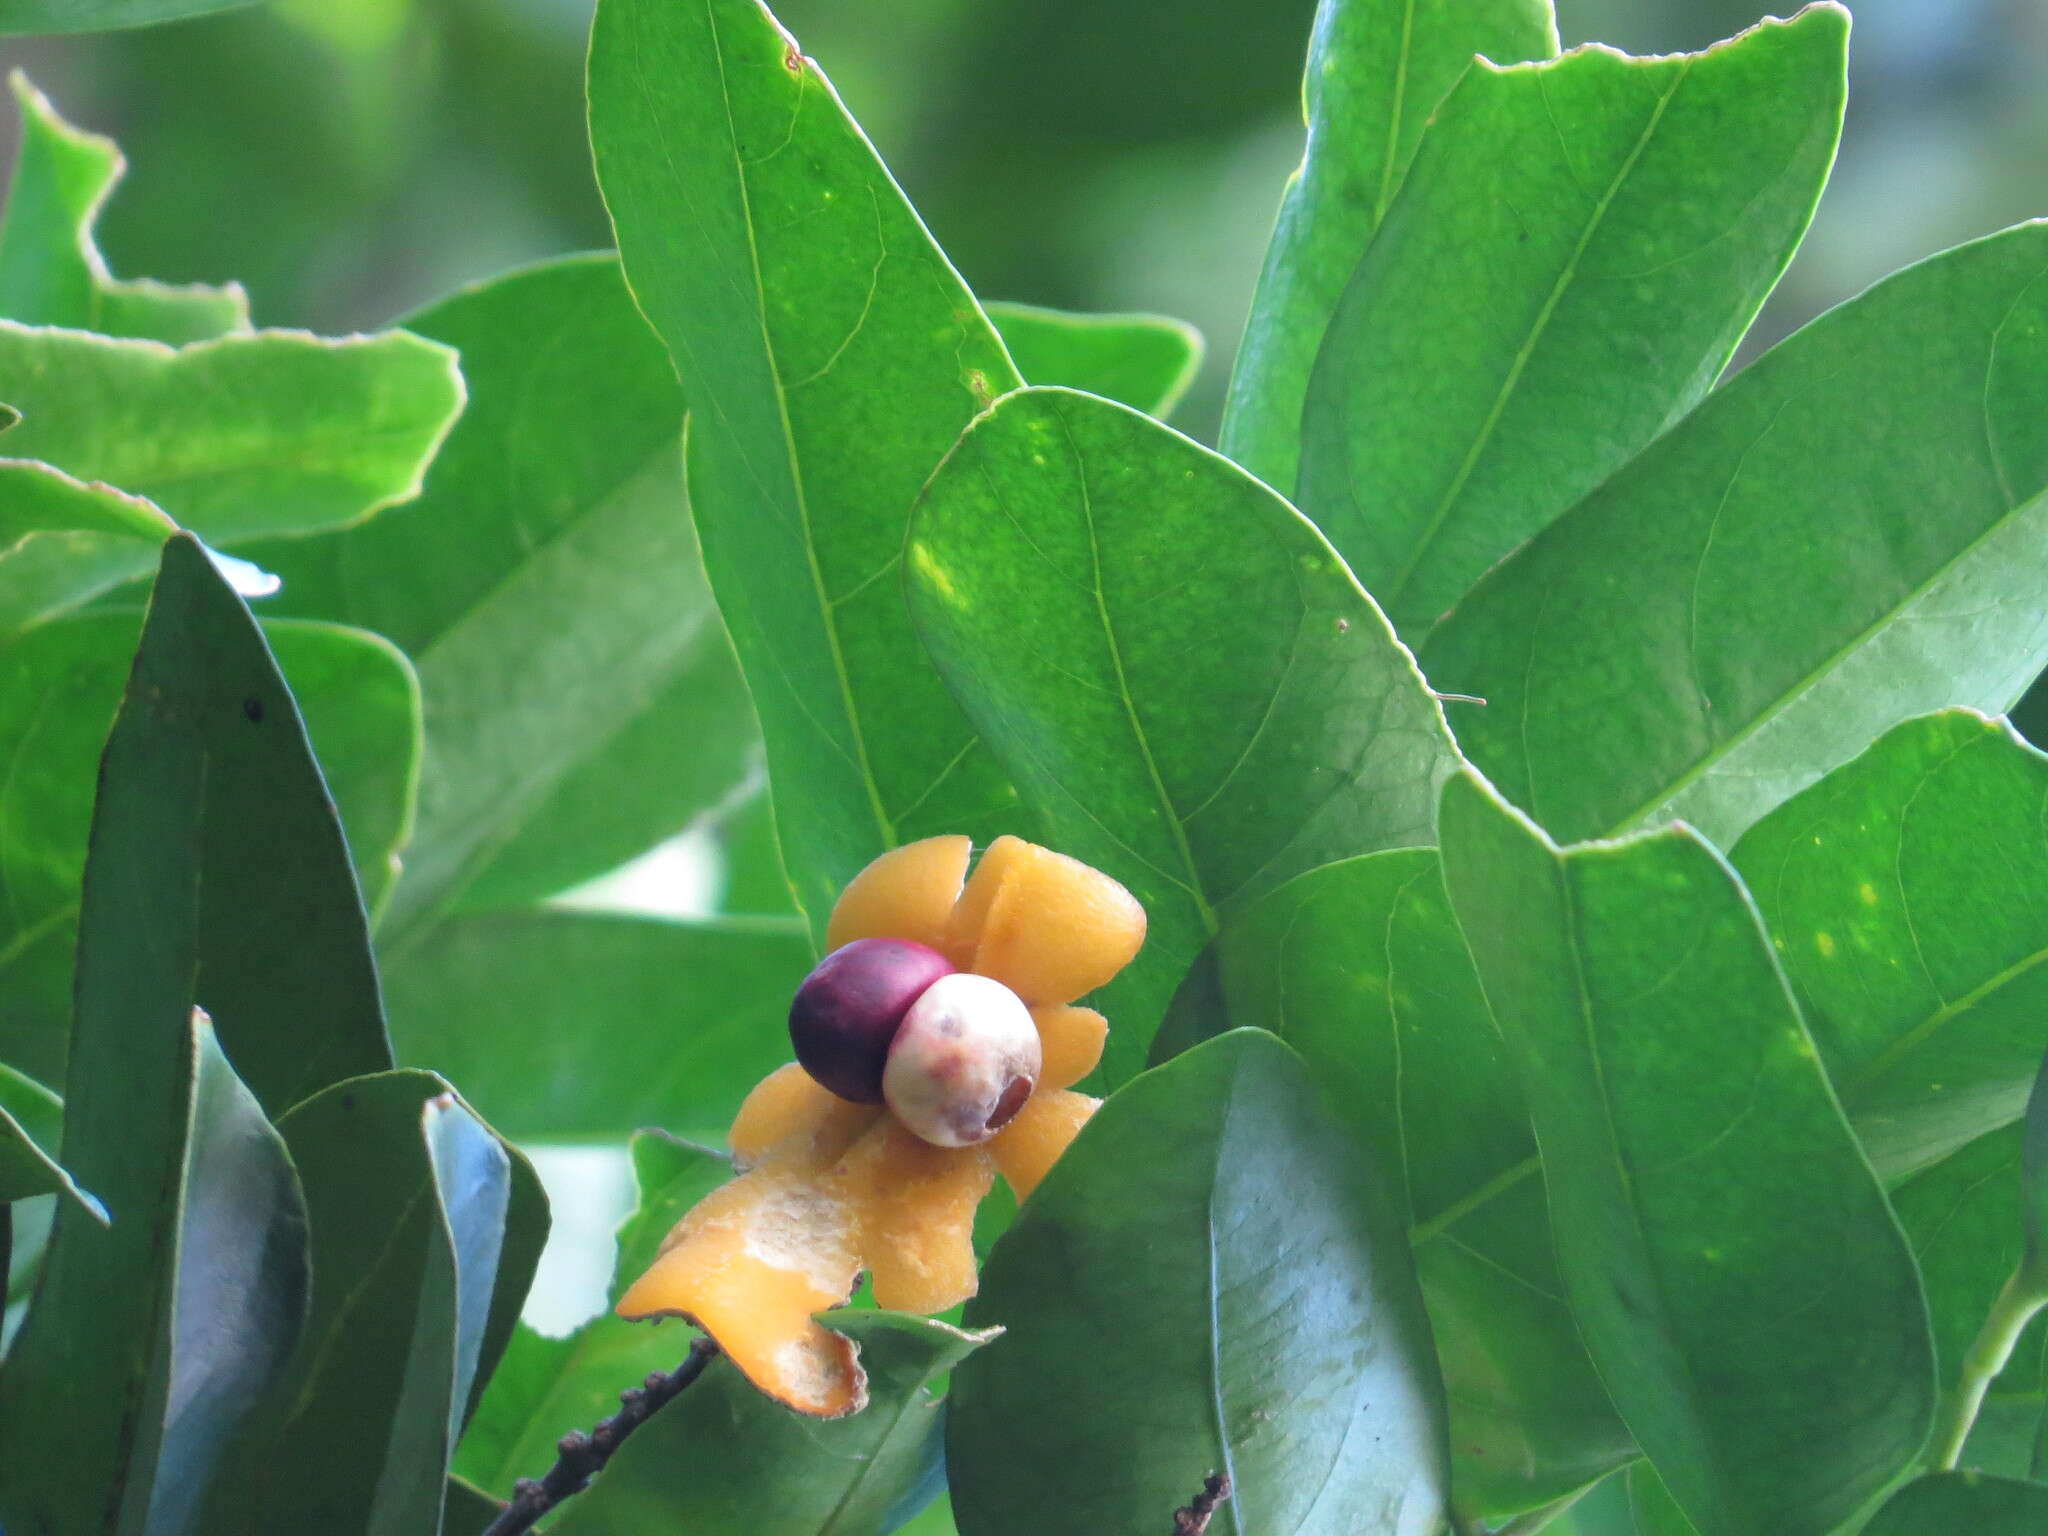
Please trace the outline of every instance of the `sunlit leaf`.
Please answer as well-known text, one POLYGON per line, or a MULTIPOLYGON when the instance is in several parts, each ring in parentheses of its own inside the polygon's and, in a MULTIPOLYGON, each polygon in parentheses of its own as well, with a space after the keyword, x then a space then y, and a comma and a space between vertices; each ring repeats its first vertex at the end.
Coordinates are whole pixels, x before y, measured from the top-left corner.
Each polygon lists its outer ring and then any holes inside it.
POLYGON ((1689 828, 1561 850, 1468 770, 1448 782, 1441 822, 1446 885, 1494 1015, 1518 1060, 1541 1152, 1560 1269, 1578 1326, 1622 1416, 1702 1536, 1829 1532, 1882 1489, 1926 1439, 1935 1400, 1934 1367, 1920 1282, 1896 1221, 1835 1100, 1752 905, 1726 864, 1689 828))
POLYGON ((1345 860, 1298 876, 1225 921, 1215 946, 1220 994, 1215 1027, 1250 1026, 1273 1031, 1303 1057, 1331 1110, 1359 1139, 1365 1163, 1387 1179, 1411 1232, 1449 1399, 1455 1499, 1467 1513, 1513 1512, 1565 1496, 1635 1453, 1584 1350, 1561 1288, 1540 1192, 1535 1145, 1517 1074, 1484 1001, 1432 851, 1414 848, 1345 860))
POLYGON ((1433 112, 1478 54, 1503 64, 1555 55, 1559 43, 1551 0, 1320 0, 1303 88, 1308 134, 1303 163, 1286 189, 1232 379, 1220 445, 1226 454, 1286 494, 1295 489, 1303 406, 1310 374, 1339 298, 1399 189, 1433 112))
MULTIPOLYGON (((8 80, 21 113, 21 138, 4 209, 0 211, 0 316, 29 325, 50 325, 177 344, 249 329, 249 300, 240 286, 179 285, 113 278, 95 242, 94 224, 125 170, 125 161, 113 140, 72 127, 19 70, 8 80)), ((35 0, 0 0, 0 29, 5 29, 12 9, 35 0)))
POLYGON ((818 933, 841 886, 886 846, 934 833, 990 834, 1013 804, 1008 788, 923 656, 903 603, 899 562, 911 506, 926 478, 976 412, 1020 382, 1001 342, 818 71, 757 0, 603 0, 592 33, 589 89, 595 162, 633 293, 672 352, 692 414, 689 482, 707 569, 761 717, 784 858, 800 903, 818 933))
POLYGON ((1331 317, 1302 408, 1298 504, 1321 526, 1405 636, 1418 639, 1483 573, 1613 473, 1704 398, 1799 243, 1828 174, 1842 120, 1848 13, 1821 4, 1700 53, 1638 58, 1592 46, 1540 65, 1474 66, 1439 107, 1409 173, 1331 317))
POLYGON ((1435 787, 1455 760, 1439 708, 1379 612, 1313 527, 1242 470, 1137 412, 1066 390, 1032 389, 1008 396, 968 432, 925 492, 907 549, 912 605, 931 655, 1055 846, 1115 875, 1146 904, 1150 929, 1141 956, 1106 993, 1111 1082, 1135 1070, 1174 986, 1216 929, 1219 912, 1331 858, 1431 842, 1435 787))
POLYGON ((1169 415, 1199 371, 1204 347, 1200 333, 1184 322, 1153 315, 1076 313, 1012 303, 996 303, 985 306, 1019 372, 1032 384, 1064 386, 1108 397, 1162 419, 1169 415))
MULTIPOLYGON (((0 321, 0 377, 22 420, 4 438, 10 457, 42 461, 78 481, 104 483, 143 501, 219 548, 267 535, 297 535, 350 523, 417 493, 423 471, 463 404, 462 383, 452 351, 403 332, 329 341, 296 331, 243 332, 174 348, 149 340, 124 340, 0 321)), ((0 555, 0 616, 14 622, 83 600, 119 580, 146 573, 153 561, 149 545, 98 530, 75 565, 61 565, 47 535, 0 555)), ((52 499, 64 499, 71 515, 133 522, 149 512, 97 496, 88 510, 78 495, 13 472, 0 491, 11 499, 34 497, 23 512, 0 514, 0 532, 50 526, 52 499)))
POLYGON ((1751 828, 1732 853, 1761 906, 1842 1101, 1879 1173, 1895 1179, 2020 1116, 2048 1037, 2048 835, 2041 813, 2048 796, 2048 758, 2020 741, 2003 722, 1954 709, 1908 721, 1751 828))
POLYGON ((2048 437, 2037 429, 2048 404, 2048 224, 2029 224, 1951 251, 1891 277, 1780 344, 1480 583, 1425 645, 1421 660, 1434 685, 1487 698, 1458 717, 1460 746, 1513 800, 1559 838, 1588 838, 1679 815, 1726 847, 1754 821, 1902 719, 1956 703, 2001 712, 2048 661, 2048 618, 2035 581, 2048 553, 2048 437))

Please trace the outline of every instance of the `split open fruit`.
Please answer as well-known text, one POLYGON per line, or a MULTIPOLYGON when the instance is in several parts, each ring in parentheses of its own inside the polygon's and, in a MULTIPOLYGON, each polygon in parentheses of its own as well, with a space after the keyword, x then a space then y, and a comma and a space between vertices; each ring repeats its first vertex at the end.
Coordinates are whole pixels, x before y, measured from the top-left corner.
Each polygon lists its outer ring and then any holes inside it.
POLYGON ((804 1414, 836 1418, 865 1406, 867 1385, 854 1342, 816 1323, 814 1314, 846 1301, 865 1269, 880 1307, 930 1314, 962 1302, 977 1289, 972 1233, 975 1210, 1000 1172, 1024 1201, 1085 1124, 1099 1101, 1071 1090, 1099 1061, 1108 1024, 1073 1001, 1109 981, 1136 955, 1146 932, 1143 907, 1117 882, 1081 862, 1014 837, 998 837, 969 872, 970 839, 944 835, 899 847, 875 859, 843 891, 828 922, 827 955, 797 994, 790 1023, 799 1061, 770 1074, 745 1100, 729 1136, 740 1174, 696 1205, 670 1233, 655 1264, 627 1290, 616 1308, 623 1318, 682 1316, 700 1325, 758 1388, 804 1414))

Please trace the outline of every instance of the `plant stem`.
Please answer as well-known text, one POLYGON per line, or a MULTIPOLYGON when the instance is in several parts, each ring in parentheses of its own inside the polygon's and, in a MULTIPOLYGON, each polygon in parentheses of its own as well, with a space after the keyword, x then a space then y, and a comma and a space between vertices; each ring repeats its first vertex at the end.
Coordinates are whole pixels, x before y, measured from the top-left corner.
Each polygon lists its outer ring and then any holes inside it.
POLYGON ((1931 1444, 1930 1465, 1936 1471, 1954 1470, 1992 1380, 2003 1370, 2028 1322, 2048 1303, 2048 1293, 2032 1280, 2024 1263, 2010 1276, 1993 1303, 1984 1324, 1963 1358, 1959 1382, 1931 1444))
POLYGON ((687 1356, 673 1372, 649 1374, 643 1386, 622 1391, 620 1411, 596 1425, 588 1435, 572 1432, 557 1442, 558 1460, 542 1479, 519 1479, 512 1499, 485 1531, 483 1536, 521 1536, 562 1500, 582 1490, 608 1461, 626 1437, 699 1377, 720 1348, 709 1336, 695 1339, 687 1356))

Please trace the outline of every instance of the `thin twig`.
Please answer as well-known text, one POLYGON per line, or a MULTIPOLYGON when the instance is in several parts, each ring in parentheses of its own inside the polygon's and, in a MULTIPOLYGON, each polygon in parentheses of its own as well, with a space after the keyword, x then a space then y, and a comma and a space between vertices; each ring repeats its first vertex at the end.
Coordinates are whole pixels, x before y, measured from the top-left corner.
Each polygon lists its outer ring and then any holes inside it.
POLYGON ((1211 1473, 1205 1480, 1202 1489, 1189 1505, 1175 1512, 1172 1536, 1203 1536, 1217 1507, 1230 1498, 1232 1489, 1230 1478, 1224 1472, 1211 1473))
POLYGON ((486 1530, 483 1536, 521 1536, 562 1500, 584 1489, 630 1434, 697 1379, 720 1349, 709 1336, 695 1339, 687 1356, 672 1373, 650 1373, 643 1385, 620 1393, 622 1407, 616 1414, 599 1422, 588 1435, 572 1431, 557 1443, 558 1461, 541 1479, 518 1479, 510 1502, 486 1530))

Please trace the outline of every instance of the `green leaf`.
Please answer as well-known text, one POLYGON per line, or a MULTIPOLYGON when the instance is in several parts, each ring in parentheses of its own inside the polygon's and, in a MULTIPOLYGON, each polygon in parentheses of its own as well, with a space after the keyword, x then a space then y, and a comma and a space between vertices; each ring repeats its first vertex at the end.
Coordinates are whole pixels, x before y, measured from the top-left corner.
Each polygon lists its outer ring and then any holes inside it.
POLYGON ((0 219, 0 315, 25 324, 64 327, 115 336, 148 338, 175 345, 250 329, 248 297, 240 285, 170 285, 148 280, 121 281, 112 277, 94 239, 95 222, 125 171, 125 161, 113 140, 72 127, 18 69, 8 79, 21 115, 21 136, 12 180, 0 219))
POLYGON ((1919 1478, 1895 1494, 1864 1529, 1864 1536, 1955 1536, 1965 1531, 1971 1536, 2034 1536, 2048 1524, 2048 1486, 1969 1472, 1935 1474, 1919 1478))
POLYGON ((1037 384, 1065 386, 1110 398, 1164 420, 1172 412, 1200 370, 1205 345, 1199 331, 1182 321, 1148 314, 1084 314, 1013 303, 992 303, 984 307, 1023 378, 1037 384))
POLYGON ((1014 805, 1008 788, 923 656, 902 601, 898 565, 912 504, 929 473, 978 411, 1020 383, 999 339, 818 71, 757 0, 602 0, 592 38, 589 91, 595 163, 634 295, 673 353, 692 414, 689 481, 707 568, 761 718, 784 858, 799 902, 819 936, 838 890, 885 847, 929 834, 966 832, 985 842, 1014 805))
POLYGON ((55 1157, 62 1129, 62 1102, 56 1094, 13 1068, 0 1062, 0 1207, 35 1195, 62 1192, 104 1223, 109 1219, 101 1202, 79 1187, 55 1157))
POLYGON ((1467 769, 1448 783, 1440 822, 1446 884, 1492 1010, 1518 1058, 1540 1147, 1561 1271, 1578 1325, 1623 1417, 1703 1536, 1823 1533, 1849 1517, 1922 1447, 1936 1394, 1925 1304, 1905 1241, 1839 1110, 1753 908, 1730 870, 1698 835, 1686 828, 1562 851, 1467 769))
MULTIPOLYGON (((171 842, 187 860, 180 900, 193 906, 197 990, 243 1078, 273 1114, 338 1078, 391 1065, 367 929, 336 808, 310 748, 304 722, 261 632, 195 541, 184 535, 169 542, 126 705, 135 795, 177 808, 162 814, 190 818, 193 845, 171 842)), ((16 722, 12 749, 21 774, 0 804, 7 832, 0 841, 20 937, 67 925, 78 864, 78 825, 105 714, 88 703, 116 678, 131 616, 93 614, 30 632, 10 648, 0 719, 16 722)), ((304 637, 332 698, 352 712, 347 736, 371 777, 365 786, 386 857, 402 819, 402 767, 416 731, 402 659, 371 637, 327 631, 304 637)), ((47 1023, 39 1055, 61 1055, 61 1036, 50 1042, 47 1023)))
POLYGON ((1909 720, 1753 826, 1736 847, 1732 859, 1755 893, 1842 1101, 1880 1174, 1895 1179, 2018 1117, 2041 1060, 2048 977, 2048 830, 2041 818, 2048 795, 2048 759, 2018 739, 2007 725, 1963 709, 1909 720))
POLYGON ((1672 815, 1685 818, 1721 845, 1904 717, 1957 703, 2001 712, 2048 659, 2034 578, 2048 553, 2048 440, 2037 430, 2048 396, 2048 223, 2023 226, 1910 267, 1805 328, 1734 378, 1688 418, 1486 578, 1432 636, 1421 657, 1433 683, 1490 701, 1460 716, 1460 746, 1504 792, 1559 838, 1602 836, 1672 815))
POLYGON ((1330 321, 1302 407, 1299 504, 1324 529, 1405 636, 1420 637, 1486 571, 1625 464, 1703 399, 1799 243, 1829 171, 1843 118, 1848 12, 1824 3, 1698 54, 1640 59, 1592 46, 1539 65, 1474 66, 1445 100, 1330 321))
POLYGON ((1228 1472, 1235 1492, 1211 1523, 1212 1536, 1284 1536, 1301 1531, 1438 1530, 1446 1494, 1443 1404, 1425 1316, 1394 1207, 1361 1166, 1345 1130, 1324 1110, 1302 1061, 1270 1036, 1246 1029, 1209 1041, 1137 1079, 1108 1101, 1028 1202, 989 1260, 968 1321, 1005 1327, 1006 1336, 955 1372, 946 1444, 955 1513, 970 1536, 1043 1531, 1049 1498, 1067 1529, 1161 1531, 1211 1471, 1228 1472))
MULTIPOLYGON (((269 879, 290 898, 264 903, 273 922, 289 922, 308 899, 312 869, 286 869, 263 838, 285 830, 239 799, 251 778, 278 791, 258 798, 291 824, 332 825, 324 797, 331 794, 346 827, 358 879, 372 894, 388 888, 409 822, 420 732, 417 687, 403 657, 378 637, 328 626, 273 622, 263 629, 271 657, 238 624, 237 661, 214 680, 207 718, 213 748, 233 755, 211 822, 216 857, 250 861, 235 878, 269 879), (314 767, 270 663, 273 656, 290 683, 318 745, 321 770, 314 767), (249 720, 251 698, 264 719, 249 720)), ((71 1006, 71 957, 99 757, 127 681, 141 621, 132 613, 72 614, 36 628, 0 649, 0 1004, 0 1056, 48 1078, 61 1075, 71 1006)), ((313 1009, 299 1020, 349 1018, 381 1040, 381 1030, 354 1010, 374 1004, 366 955, 355 956, 353 982, 330 967, 348 967, 346 936, 317 930, 342 920, 323 907, 321 917, 281 947, 256 958, 255 994, 275 984, 313 1009), (309 971, 295 944, 342 945, 309 971)), ((297 1024, 262 1049, 293 1049, 297 1024)), ((339 841, 332 829, 320 834, 332 861, 339 841)), ((291 1090, 258 1073, 266 1092, 291 1090)), ((326 877, 338 890, 342 874, 329 863, 326 877)), ((375 1054, 356 1058, 373 1068, 385 1059, 375 1054)))
MULTIPOLYGON (((869 1406, 856 1415, 827 1423, 800 1417, 761 1394, 723 1357, 714 1361, 701 1378, 632 1436, 587 1491, 565 1505, 550 1529, 554 1536, 638 1536, 653 1530, 777 1532, 793 1536, 882 1536, 901 1522, 905 1497, 929 1486, 939 1455, 940 1405, 931 1384, 989 1342, 994 1333, 958 1329, 939 1321, 890 1312, 844 1310, 823 1313, 820 1321, 856 1340, 869 1381, 869 1406)), ((666 1330, 680 1359, 683 1331, 666 1330)))
POLYGON ((293 613, 363 626, 390 637, 418 664, 428 721, 419 818, 403 878, 380 927, 389 946, 462 901, 524 903, 601 873, 678 831, 744 778, 756 738, 750 709, 704 581, 681 487, 682 401, 669 360, 636 311, 612 258, 579 257, 522 270, 460 293, 408 321, 419 334, 460 351, 471 399, 413 503, 327 537, 260 542, 242 552, 284 578, 278 603, 293 613))
POLYGON ((1635 1536, 1696 1536, 1696 1529, 1680 1508, 1654 1467, 1647 1462, 1639 1462, 1628 1471, 1626 1477, 1635 1536))
MULTIPOLYGON (((1977 1139, 1936 1164, 1912 1174, 1891 1191, 1893 1207, 1911 1245, 1925 1291, 1933 1333, 1938 1380, 1946 1385, 1957 1381, 1966 1355, 2024 1251, 2020 1126, 2012 1124, 1977 1139)), ((1999 1394, 2038 1393, 2048 1386, 2048 1361, 2039 1349, 2020 1348, 1994 1387, 1999 1394)))
POLYGON ((1216 929, 1219 910, 1249 901, 1295 873, 1339 857, 1431 842, 1435 787, 1455 760, 1439 708, 1379 612, 1315 529, 1270 491, 1225 460, 1132 410, 1060 389, 1016 392, 978 420, 930 483, 908 543, 911 604, 930 654, 1056 847, 1112 873, 1146 904, 1150 922, 1146 949, 1104 996, 1113 1023, 1107 1067, 1112 1084, 1135 1071, 1174 986, 1216 929))
MULTIPOLYGON (((0 1436, 37 1470, 9 1483, 0 1520, 29 1527, 139 1529, 162 1446, 190 1399, 161 1357, 178 1324, 178 1288, 246 1280, 268 1272, 283 1207, 277 1179, 242 1191, 224 1215, 204 1202, 187 1159, 207 1154, 209 1127, 187 1119, 196 1073, 203 1107, 212 1092, 187 1027, 195 999, 206 1001, 255 1098, 282 1105, 347 1073, 353 1063, 388 1064, 364 924, 340 831, 289 696, 254 623, 195 541, 184 535, 169 541, 125 700, 102 762, 79 924, 76 1016, 67 1079, 63 1164, 105 1203, 113 1224, 103 1229, 71 1206, 61 1208, 32 1309, 0 1386, 0 1436), (155 1382, 135 1414, 104 1411, 155 1382), (102 1513, 109 1488, 125 1489, 115 1525, 102 1513), (182 1254, 207 1255, 203 1275, 184 1279, 182 1254), (181 1215, 206 1224, 180 1248, 181 1215)), ((242 1295, 205 1315, 252 1318, 228 1334, 256 1355, 275 1339, 256 1300, 242 1295)), ((221 1156, 232 1166, 271 1167, 255 1150, 268 1134, 252 1104, 221 1156)), ((238 1380, 237 1402, 253 1397, 253 1364, 238 1380)))
MULTIPOLYGON (((11 457, 43 461, 82 482, 104 482, 151 504, 219 549, 262 535, 297 535, 347 524, 417 494, 423 470, 463 405, 462 383, 453 351, 402 332, 329 340, 283 330, 232 334, 174 349, 153 341, 116 339, 0 321, 0 375, 23 419, 5 438, 11 457)), ((146 547, 100 540, 61 599, 72 604, 150 567, 146 547)), ((57 577, 45 561, 30 570, 35 583, 21 596, 6 586, 9 562, 0 562, 0 613, 16 614, 32 601, 51 606, 57 577)))
POLYGON ((1286 494, 1295 488, 1303 405, 1312 368, 1339 298, 1400 187, 1433 113, 1478 53, 1502 63, 1554 56, 1559 44, 1551 0, 1321 0, 1311 41, 1304 88, 1308 138, 1303 161, 1285 191, 1231 382, 1220 444, 1226 454, 1286 494))
POLYGON ((177 525, 152 503, 100 483, 89 484, 52 467, 32 461, 0 460, 0 636, 15 632, 95 591, 117 583, 143 570, 177 525))
POLYGON ((29 1529, 179 1536, 196 1531, 200 1501, 230 1439, 283 1369, 304 1325, 309 1280, 305 1204, 285 1146, 222 1054, 203 1012, 188 1006, 183 1028, 162 1017, 163 1001, 191 985, 146 942, 123 953, 106 944, 114 935, 140 939, 170 917, 142 901, 157 874, 146 855, 119 868, 96 866, 80 967, 80 1051, 126 1082, 72 1082, 64 1154, 107 1192, 107 1214, 61 1204, 30 1312, 0 1378, 0 1430, 9 1448, 9 1477, 0 1489, 0 1517, 29 1529), (159 1026, 143 1041, 138 1022, 159 1026))
POLYGON ((505 1148, 429 1072, 393 1071, 341 1081, 293 1109, 278 1123, 304 1184, 311 1226, 314 1285, 306 1333, 283 1378, 234 1450, 207 1512, 209 1532, 406 1533, 438 1529, 448 1457, 485 1349, 483 1335, 514 1196, 513 1166, 505 1148))
MULTIPOLYGON (((624 1321, 608 1313, 595 1317, 565 1338, 547 1338, 522 1325, 515 1333, 462 1440, 454 1469, 482 1489, 509 1497, 517 1478, 541 1475, 554 1459, 556 1442, 570 1431, 585 1431, 617 1410, 620 1391, 639 1385, 650 1372, 674 1370, 688 1347, 686 1332, 624 1321)), ((733 1174, 727 1158, 655 1131, 633 1136, 630 1149, 640 1192, 636 1211, 621 1225, 611 1295, 613 1299, 656 1258, 661 1240, 690 1207, 733 1174)), ((687 1459, 693 1470, 708 1458, 700 1451, 687 1459)))
POLYGON ((231 9, 250 4, 253 0, 0 0, 0 35, 16 33, 82 32, 142 26, 231 9))
POLYGON ((197 1520, 204 1490, 230 1439, 286 1365, 306 1323, 311 1279, 306 1200, 284 1142, 227 1061, 203 1012, 195 1010, 192 1022, 195 1060, 169 1335, 158 1343, 158 1365, 144 1402, 166 1416, 143 1524, 133 1525, 133 1491, 124 1501, 124 1526, 163 1536, 211 1529, 197 1520))
POLYGON ((786 1018, 791 996, 813 963, 807 934, 794 923, 755 920, 686 922, 540 907, 454 917, 390 962, 385 979, 398 1043, 406 1059, 436 1062, 504 1131, 523 1140, 613 1141, 644 1125, 665 1125, 690 1134, 721 1137, 730 1114, 758 1080, 790 1058, 786 1018))
POLYGON ((1435 851, 1411 848, 1340 861, 1297 877, 1225 921, 1215 947, 1228 1024, 1269 1029, 1302 1056, 1330 1109, 1358 1139, 1369 1166, 1385 1175, 1415 1244, 1417 1269, 1432 1319, 1450 1407, 1455 1500, 1466 1513, 1509 1513, 1567 1495, 1634 1453, 1564 1306, 1536 1179, 1536 1149, 1515 1069, 1489 1013, 1446 896, 1435 851))

